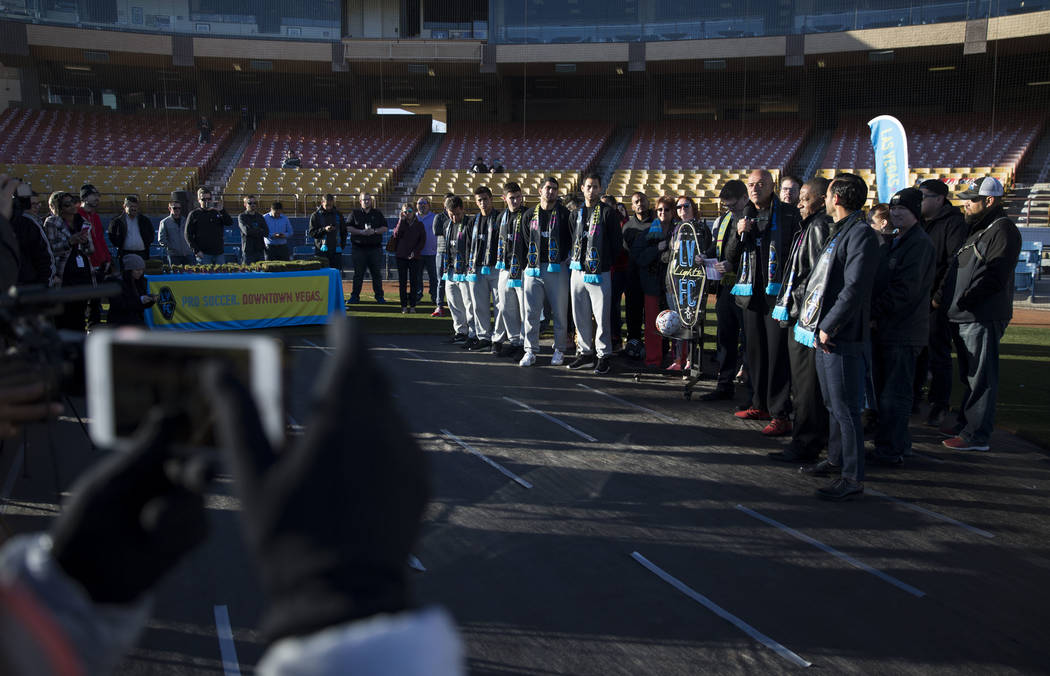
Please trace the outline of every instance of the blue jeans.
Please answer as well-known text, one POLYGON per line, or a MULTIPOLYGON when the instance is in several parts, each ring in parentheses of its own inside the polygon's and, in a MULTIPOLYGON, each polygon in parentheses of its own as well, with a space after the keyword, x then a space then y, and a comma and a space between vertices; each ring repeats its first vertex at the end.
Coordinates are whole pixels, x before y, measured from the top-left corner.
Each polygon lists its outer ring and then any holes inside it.
POLYGON ((913 388, 917 358, 922 348, 915 346, 892 344, 878 344, 873 346, 873 371, 876 377, 878 425, 875 437, 875 454, 888 459, 901 457, 911 449, 909 425, 914 393, 913 388))
POLYGON ((995 410, 999 380, 999 343, 1009 322, 1005 321, 954 323, 952 328, 963 389, 963 397, 957 420, 960 430, 959 434, 965 441, 977 444, 987 444, 994 428, 995 410))
POLYGON ((225 255, 221 253, 219 254, 207 254, 202 252, 202 253, 197 254, 197 259, 200 264, 205 265, 219 265, 225 263, 225 255))
POLYGON ((828 460, 833 464, 842 466, 842 477, 861 482, 864 476, 864 448, 863 427, 860 414, 864 393, 865 361, 865 346, 861 343, 847 343, 841 342, 836 344, 831 353, 825 353, 818 348, 816 352, 816 367, 822 395, 830 417, 828 448, 828 460))
MULTIPOLYGON (((430 295, 433 302, 437 303, 440 292, 440 280, 438 272, 437 255, 422 255, 422 266, 428 277, 429 283, 430 295)), ((422 286, 419 290, 422 291, 422 286)))

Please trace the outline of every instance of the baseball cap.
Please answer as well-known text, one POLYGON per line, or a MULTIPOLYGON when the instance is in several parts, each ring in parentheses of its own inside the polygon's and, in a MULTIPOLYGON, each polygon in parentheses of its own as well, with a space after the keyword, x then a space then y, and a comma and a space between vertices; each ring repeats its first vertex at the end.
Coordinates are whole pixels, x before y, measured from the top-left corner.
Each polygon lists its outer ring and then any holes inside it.
POLYGON ((938 179, 928 179, 919 183, 916 187, 920 189, 924 189, 936 195, 947 196, 949 192, 948 186, 942 181, 938 179))
POLYGON ((960 199, 973 200, 988 197, 999 197, 1005 194, 1004 189, 1000 181, 994 177, 990 176, 985 176, 970 183, 968 189, 957 194, 960 199))
POLYGON ((889 203, 891 207, 896 206, 900 206, 909 210, 915 217, 917 221, 922 221, 921 208, 923 197, 921 191, 916 188, 904 188, 893 195, 889 203))

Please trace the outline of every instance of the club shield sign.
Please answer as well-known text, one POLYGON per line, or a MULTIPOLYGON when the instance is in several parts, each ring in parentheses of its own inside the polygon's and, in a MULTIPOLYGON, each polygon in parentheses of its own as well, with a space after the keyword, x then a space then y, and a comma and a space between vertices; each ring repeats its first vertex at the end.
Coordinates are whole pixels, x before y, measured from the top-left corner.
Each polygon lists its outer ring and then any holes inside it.
POLYGON ((700 320, 704 305, 707 276, 697 230, 693 223, 687 222, 680 225, 671 242, 671 256, 667 273, 668 289, 672 304, 672 308, 676 310, 681 318, 683 326, 691 331, 695 329, 700 320))

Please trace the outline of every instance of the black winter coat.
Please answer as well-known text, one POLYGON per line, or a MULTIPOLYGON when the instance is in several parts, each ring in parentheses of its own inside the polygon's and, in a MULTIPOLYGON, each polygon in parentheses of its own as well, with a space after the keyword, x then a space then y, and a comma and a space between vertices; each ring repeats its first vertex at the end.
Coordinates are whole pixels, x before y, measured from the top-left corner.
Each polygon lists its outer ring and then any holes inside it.
POLYGON ((872 292, 872 306, 871 317, 875 324, 873 341, 883 344, 896 344, 922 347, 928 343, 929 321, 929 299, 935 273, 934 261, 935 248, 927 233, 917 224, 911 228, 896 241, 887 242, 881 249, 882 253, 872 292))
POLYGON ((1012 318, 1012 307, 1014 291, 1014 272, 1022 244, 1020 232, 1001 206, 991 210, 979 221, 971 226, 968 236, 948 273, 944 297, 952 299, 948 311, 949 320, 957 323, 995 321, 1007 321, 1012 318))

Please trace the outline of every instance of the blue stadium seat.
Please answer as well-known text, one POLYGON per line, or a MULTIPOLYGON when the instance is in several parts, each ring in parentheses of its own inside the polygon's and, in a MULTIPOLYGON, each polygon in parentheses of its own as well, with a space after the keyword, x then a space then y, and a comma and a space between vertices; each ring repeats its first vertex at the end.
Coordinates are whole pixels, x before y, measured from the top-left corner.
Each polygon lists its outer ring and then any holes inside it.
POLYGON ((315 250, 313 246, 297 246, 293 248, 291 259, 296 260, 313 258, 315 255, 315 250))
POLYGON ((224 244, 235 244, 239 245, 241 241, 241 235, 239 229, 235 228, 224 228, 224 244))
POLYGON ((228 244, 224 246, 224 254, 226 262, 240 262, 240 246, 228 244))
POLYGON ((163 259, 166 258, 166 252, 164 248, 156 244, 150 245, 149 254, 150 258, 159 258, 163 259))

